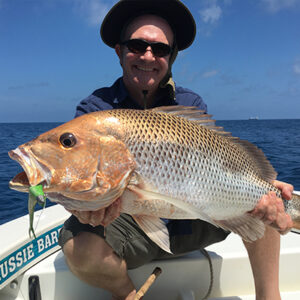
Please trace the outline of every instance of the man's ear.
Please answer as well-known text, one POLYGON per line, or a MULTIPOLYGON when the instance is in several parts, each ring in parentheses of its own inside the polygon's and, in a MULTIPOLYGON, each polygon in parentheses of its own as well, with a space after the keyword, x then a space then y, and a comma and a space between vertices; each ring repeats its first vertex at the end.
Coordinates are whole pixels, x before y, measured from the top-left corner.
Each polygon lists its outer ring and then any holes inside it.
POLYGON ((120 44, 116 44, 115 47, 115 51, 119 58, 120 64, 121 66, 122 64, 122 53, 120 44))
POLYGON ((120 60, 121 56, 121 48, 120 44, 116 44, 115 47, 115 51, 119 58, 120 60))

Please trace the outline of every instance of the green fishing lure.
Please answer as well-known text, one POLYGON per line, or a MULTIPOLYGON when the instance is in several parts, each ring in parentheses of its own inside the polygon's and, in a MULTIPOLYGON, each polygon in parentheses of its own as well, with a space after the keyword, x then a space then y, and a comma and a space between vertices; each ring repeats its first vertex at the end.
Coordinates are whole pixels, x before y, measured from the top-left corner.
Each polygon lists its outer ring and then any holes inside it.
POLYGON ((43 191, 43 187, 40 183, 40 185, 32 186, 29 189, 28 208, 28 209, 30 221, 29 232, 30 239, 32 233, 35 239, 36 237, 33 226, 34 212, 36 204, 38 204, 44 208, 46 204, 46 197, 43 191))

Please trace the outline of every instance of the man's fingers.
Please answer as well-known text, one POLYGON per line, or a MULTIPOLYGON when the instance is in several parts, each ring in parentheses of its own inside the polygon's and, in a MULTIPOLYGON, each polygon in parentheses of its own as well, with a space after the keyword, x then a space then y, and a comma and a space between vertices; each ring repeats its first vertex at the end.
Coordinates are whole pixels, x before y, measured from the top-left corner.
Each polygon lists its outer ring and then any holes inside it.
POLYGON ((280 181, 276 180, 274 180, 273 183, 273 185, 277 188, 281 190, 283 198, 287 199, 285 200, 290 200, 292 198, 292 194, 294 190, 294 189, 293 185, 280 181))
POLYGON ((268 201, 265 215, 263 219, 264 223, 269 224, 270 224, 277 220, 276 219, 278 214, 277 199, 277 197, 275 193, 274 192, 270 192, 268 195, 268 201))
POLYGON ((273 195, 268 194, 268 195, 263 196, 262 198, 251 213, 252 215, 261 220, 266 224, 270 224, 275 221, 277 214, 276 200, 273 195))
POLYGON ((264 196, 263 196, 253 211, 250 212, 250 214, 257 218, 261 220, 266 224, 276 229, 283 234, 287 232, 292 228, 293 224, 290 216, 285 213, 284 207, 283 203, 281 199, 277 197, 275 192, 271 192, 264 196))
POLYGON ((96 226, 100 225, 101 224, 102 224, 103 219, 105 215, 105 208, 103 209, 101 209, 97 211, 94 211, 91 213, 90 220, 89 224, 95 227, 96 226))
POLYGON ((292 220, 290 216, 283 212, 279 214, 277 218, 276 223, 274 223, 270 224, 270 226, 276 229, 279 233, 284 234, 288 233, 293 226, 293 224, 292 220))
POLYGON ((120 199, 118 199, 115 201, 109 206, 105 208, 100 209, 96 211, 83 211, 69 210, 72 214, 76 216, 79 221, 83 224, 89 224, 95 227, 99 225, 106 226, 110 223, 120 215, 121 207, 121 203, 120 199))
POLYGON ((89 224, 90 222, 90 216, 91 212, 89 211, 77 211, 76 210, 75 215, 82 224, 89 224))
POLYGON ((120 215, 121 207, 121 202, 119 198, 115 201, 109 206, 106 209, 104 217, 101 223, 103 226, 107 226, 109 224, 120 215))
POLYGON ((266 217, 270 211, 274 209, 273 206, 271 208, 270 202, 270 198, 269 193, 268 195, 264 195, 259 202, 255 207, 253 211, 250 212, 251 214, 257 218, 261 219, 262 221, 266 219, 266 217))

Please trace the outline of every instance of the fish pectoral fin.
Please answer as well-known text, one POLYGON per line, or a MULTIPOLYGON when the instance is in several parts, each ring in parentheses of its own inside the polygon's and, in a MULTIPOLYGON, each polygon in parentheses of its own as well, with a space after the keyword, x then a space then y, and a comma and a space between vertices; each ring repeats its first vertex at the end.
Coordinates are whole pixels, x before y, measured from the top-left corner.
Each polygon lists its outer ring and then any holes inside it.
POLYGON ((139 199, 148 200, 146 201, 156 200, 158 199, 167 203, 171 204, 185 212, 189 214, 189 218, 192 219, 198 218, 201 214, 201 212, 196 208, 192 206, 188 203, 179 199, 175 198, 156 192, 151 191, 151 189, 155 189, 152 187, 140 188, 138 185, 130 184, 127 187, 127 189, 136 194, 139 199))
POLYGON ((225 220, 214 220, 214 223, 218 226, 224 229, 224 230, 231 231, 241 236, 242 239, 247 242, 252 242, 263 237, 265 230, 265 224, 260 220, 248 214, 244 214, 246 215, 225 220))
POLYGON ((170 245, 169 234, 168 230, 165 224, 160 218, 151 216, 139 215, 133 215, 132 217, 139 226, 152 241, 157 244, 160 248, 169 253, 172 253, 170 249, 170 245))

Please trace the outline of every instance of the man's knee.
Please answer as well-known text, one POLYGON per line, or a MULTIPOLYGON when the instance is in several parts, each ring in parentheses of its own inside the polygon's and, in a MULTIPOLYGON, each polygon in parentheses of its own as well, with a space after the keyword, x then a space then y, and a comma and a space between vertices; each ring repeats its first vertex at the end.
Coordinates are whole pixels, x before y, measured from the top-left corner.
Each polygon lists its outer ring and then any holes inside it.
POLYGON ((72 271, 80 270, 87 271, 96 267, 97 267, 103 263, 106 257, 112 255, 113 251, 110 246, 108 246, 104 239, 99 236, 92 233, 86 232, 82 232, 78 234, 78 235, 67 241, 63 247, 63 250, 67 263, 72 271))

